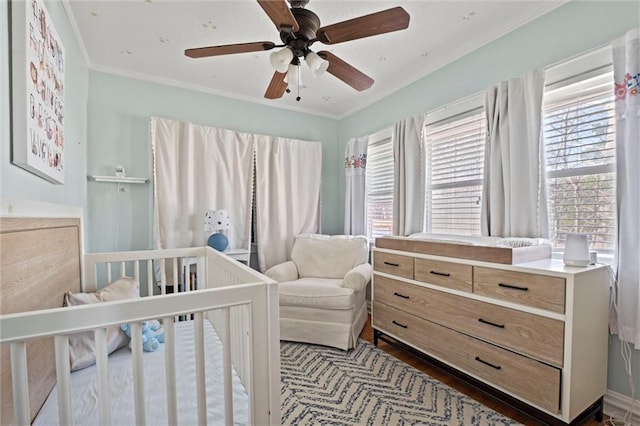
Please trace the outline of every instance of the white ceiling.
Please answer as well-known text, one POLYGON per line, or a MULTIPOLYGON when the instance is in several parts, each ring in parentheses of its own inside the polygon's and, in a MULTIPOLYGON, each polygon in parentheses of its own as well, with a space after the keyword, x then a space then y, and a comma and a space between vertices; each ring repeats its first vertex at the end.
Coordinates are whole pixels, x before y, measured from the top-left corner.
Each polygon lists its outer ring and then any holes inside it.
POLYGON ((151 0, 107 1, 65 0, 65 6, 90 68, 94 70, 153 81, 273 106, 307 112, 328 117, 341 118, 376 101, 485 44, 563 4, 566 0, 508 1, 466 0, 462 1, 400 0, 347 1, 311 0, 306 7, 318 15, 323 26, 400 5, 411 15, 409 29, 329 46, 317 43, 312 46, 313 51, 329 50, 376 81, 369 90, 358 92, 328 73, 316 78, 303 66, 301 101, 297 103, 293 93, 276 100, 267 100, 263 96, 274 71, 269 62, 270 51, 194 59, 183 56, 186 48, 270 40, 281 45, 277 29, 257 2, 252 0, 218 1, 185 1, 151 0))

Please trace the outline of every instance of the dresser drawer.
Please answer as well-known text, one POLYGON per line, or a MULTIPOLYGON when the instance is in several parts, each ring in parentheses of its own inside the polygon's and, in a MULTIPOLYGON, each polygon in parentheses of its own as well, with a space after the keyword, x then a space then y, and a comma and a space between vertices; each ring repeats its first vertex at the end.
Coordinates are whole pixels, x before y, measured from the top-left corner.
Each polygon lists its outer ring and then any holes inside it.
POLYGON ((400 281, 384 277, 378 275, 374 275, 373 290, 373 301, 383 303, 413 314, 419 316, 423 313, 419 306, 421 303, 421 295, 419 292, 419 287, 400 281))
POLYGON ((375 271, 387 273, 406 278, 413 279, 414 275, 414 258, 409 256, 405 256, 374 251, 374 259, 373 263, 375 271))
POLYGON ((500 345, 512 350, 561 367, 563 362, 564 322, 483 302, 383 277, 375 276, 373 301, 383 303, 417 316, 463 332, 484 340, 500 345))
POLYGON ((415 280, 427 283, 464 291, 472 292, 472 266, 456 263, 432 260, 416 258, 414 262, 414 272, 415 280))
POLYGON ((482 267, 474 267, 473 276, 474 287, 473 292, 477 294, 561 313, 565 313, 565 279, 562 278, 482 267))
POLYGON ((555 413, 559 413, 561 370, 490 344, 429 321, 421 319, 375 301, 373 309, 373 326, 377 329, 384 331, 426 352, 494 385, 502 388, 540 407, 555 413))

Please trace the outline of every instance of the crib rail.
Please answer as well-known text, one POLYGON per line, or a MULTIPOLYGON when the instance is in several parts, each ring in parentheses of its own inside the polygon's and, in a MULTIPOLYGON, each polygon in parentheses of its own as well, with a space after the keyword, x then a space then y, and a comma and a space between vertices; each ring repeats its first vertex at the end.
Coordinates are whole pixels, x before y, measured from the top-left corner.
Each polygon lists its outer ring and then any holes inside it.
POLYGON ((139 280, 149 295, 156 293, 154 283, 158 288, 160 294, 165 294, 167 285, 181 285, 173 291, 188 291, 194 287, 185 284, 185 279, 189 277, 184 273, 189 271, 193 264, 198 280, 198 289, 213 288, 243 283, 263 281, 267 278, 258 272, 209 247, 200 247, 196 248, 186 248, 103 253, 85 254, 84 258, 85 274, 83 285, 84 291, 94 291, 117 278, 125 276, 132 276, 139 280), (166 275, 157 281, 153 262, 158 263, 160 271, 166 275), (143 283, 141 279, 141 270, 146 270, 147 274, 143 283))
MULTIPOLYGON (((141 284, 141 292, 146 289, 145 295, 149 296, 155 293, 166 294, 169 288, 173 292, 187 292, 196 289, 220 288, 250 282, 274 282, 262 274, 209 247, 186 248, 103 253, 85 255, 85 276, 83 287, 86 291, 94 291, 123 276, 134 276, 141 284), (197 286, 190 285, 189 280, 193 265, 197 279, 197 286), (143 281, 141 272, 146 269, 146 276, 143 281)), ((249 322, 245 305, 231 308, 227 316, 218 311, 209 312, 206 316, 211 322, 220 337, 227 335, 225 328, 230 324, 229 337, 232 356, 231 360, 244 386, 249 388, 250 361, 246 356, 250 343, 248 337, 249 322)), ((271 327, 268 337, 271 344, 269 350, 276 361, 271 370, 279 372, 279 351, 278 304, 277 295, 270 305, 272 310, 271 317, 275 327, 271 327)))
MULTIPOLYGON (((83 285, 84 291, 95 291, 118 278, 126 276, 134 277, 140 282, 142 295, 166 294, 169 285, 174 292, 184 292, 189 291, 194 287, 189 285, 188 274, 191 265, 196 266, 196 272, 200 280, 206 284, 207 278, 206 257, 223 256, 208 247, 201 247, 197 248, 188 248, 102 253, 84 254, 85 274, 83 285), (162 279, 156 279, 156 275, 160 275, 162 279)), ((249 280, 242 280, 242 282, 255 282, 262 279, 254 276, 249 280)), ((200 288, 208 288, 207 285, 200 288)))
MULTIPOLYGON (((16 424, 28 424, 30 420, 26 357, 26 342, 32 339, 55 335, 56 370, 58 381, 60 424, 71 424, 70 374, 69 370, 68 335, 94 329, 97 347, 104 348, 106 327, 127 323, 132 324, 132 343, 135 398, 136 406, 136 424, 145 424, 144 383, 142 369, 142 338, 140 333, 134 333, 140 321, 155 318, 163 318, 170 322, 174 316, 196 313, 196 355, 199 373, 203 372, 204 345, 202 335, 202 320, 209 311, 220 310, 223 317, 228 317, 230 308, 243 306, 249 314, 250 354, 251 373, 248 377, 249 407, 250 423, 255 424, 279 424, 279 380, 277 384, 278 407, 272 407, 273 399, 266 397, 274 392, 273 377, 268 373, 272 367, 269 357, 264 356, 264 348, 269 347, 271 316, 269 305, 278 294, 274 283, 252 283, 220 288, 138 299, 6 315, 1 317, 0 344, 10 343, 15 415, 16 424), (114 320, 114 311, 119 313, 114 320)), ((177 424, 177 405, 170 381, 175 380, 171 353, 174 349, 173 335, 169 331, 164 347, 167 366, 167 397, 169 424, 177 424)), ((107 359, 104 355, 97 357, 101 424, 110 424, 110 414, 107 393, 102 395, 108 388, 106 373, 101 373, 106 367, 107 359)), ((196 385, 198 398, 197 403, 199 424, 206 424, 204 374, 197 374, 201 378, 196 385)), ((230 375, 224 374, 226 424, 231 424, 233 420, 230 375)), ((223 337, 224 357, 229 360, 231 349, 223 337)), ((225 333, 229 333, 228 322, 225 333)))
MULTIPOLYGON (((111 415, 108 393, 106 327, 127 323, 132 325, 132 345, 136 407, 144 407, 145 390, 142 369, 142 342, 138 332, 141 320, 162 317, 164 324, 172 324, 174 319, 194 315, 196 324, 205 317, 214 327, 223 345, 225 423, 231 424, 233 408, 230 388, 233 367, 249 395, 251 423, 279 424, 280 415, 279 337, 277 284, 258 272, 208 247, 88 254, 84 256, 83 291, 94 291, 123 276, 135 277, 141 284, 141 296, 152 296, 130 301, 113 302, 1 316, 0 343, 10 344, 16 424, 29 424, 29 400, 25 343, 31 339, 55 335, 56 373, 60 394, 58 411, 61 424, 70 424, 72 402, 69 396, 68 334, 94 330, 96 349, 96 364, 100 402, 99 411, 101 424, 111 424, 111 415), (189 280, 192 271, 197 275, 197 286, 189 280)), ((169 424, 177 424, 177 413, 174 336, 172 327, 165 327, 165 367, 167 387, 166 404, 169 424)), ((197 383, 199 424, 206 423, 204 375, 198 374, 202 379, 197 383)), ((196 328, 196 355, 203 349, 201 338, 203 330, 196 328)), ((144 408, 135 412, 136 424, 146 424, 144 408)), ((203 370, 202 356, 197 355, 197 368, 203 370)))

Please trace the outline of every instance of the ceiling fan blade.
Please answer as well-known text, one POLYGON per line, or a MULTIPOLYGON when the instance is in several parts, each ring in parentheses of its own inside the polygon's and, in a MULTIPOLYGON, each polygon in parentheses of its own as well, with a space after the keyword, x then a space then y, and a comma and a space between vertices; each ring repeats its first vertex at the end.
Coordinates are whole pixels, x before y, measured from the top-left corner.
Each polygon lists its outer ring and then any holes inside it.
POLYGON ((410 17, 408 13, 401 7, 393 8, 367 15, 319 28, 316 33, 316 36, 319 41, 326 44, 334 44, 400 30, 408 28, 410 17))
POLYGON ((287 85, 284 80, 286 73, 280 73, 276 71, 274 74, 266 91, 264 97, 268 99, 277 99, 282 97, 285 92, 287 85))
POLYGON ((198 58, 223 55, 241 53, 269 50, 275 47, 275 43, 268 41, 262 41, 260 42, 244 43, 236 44, 213 46, 188 49, 185 50, 185 55, 192 58, 198 58))
POLYGON ((350 86, 359 91, 367 90, 374 82, 374 80, 336 56, 330 52, 326 51, 321 51, 317 54, 329 62, 329 65, 327 71, 350 86))
POLYGON ((293 15, 286 0, 258 0, 258 2, 265 12, 273 22, 278 30, 281 31, 289 29, 293 32, 299 31, 299 26, 297 21, 293 15))

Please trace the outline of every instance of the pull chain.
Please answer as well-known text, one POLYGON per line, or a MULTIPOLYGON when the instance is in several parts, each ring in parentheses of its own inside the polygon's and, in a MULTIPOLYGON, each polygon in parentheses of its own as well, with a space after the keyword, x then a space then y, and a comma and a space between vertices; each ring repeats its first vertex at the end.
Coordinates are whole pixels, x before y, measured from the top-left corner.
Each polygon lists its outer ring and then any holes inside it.
POLYGON ((302 67, 298 66, 297 67, 297 74, 298 72, 297 81, 297 94, 296 101, 298 101, 299 102, 301 98, 300 95, 300 87, 301 77, 300 72, 301 72, 300 68, 302 67))

